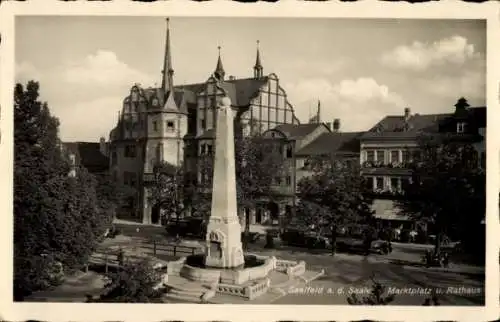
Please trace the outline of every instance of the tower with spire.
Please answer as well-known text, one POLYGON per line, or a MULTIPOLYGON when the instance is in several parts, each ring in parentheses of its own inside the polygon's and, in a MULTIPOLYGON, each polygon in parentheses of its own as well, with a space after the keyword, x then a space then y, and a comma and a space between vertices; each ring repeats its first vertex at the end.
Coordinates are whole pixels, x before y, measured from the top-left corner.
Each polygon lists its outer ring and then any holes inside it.
POLYGON ((218 59, 215 71, 214 70, 214 75, 219 82, 224 81, 225 73, 222 62, 221 57, 221 48, 222 47, 218 46, 218 59))
POLYGON ((166 19, 167 25, 166 37, 165 48, 165 54, 163 67, 162 74, 162 89, 166 97, 169 92, 174 92, 173 77, 174 71, 172 65, 171 53, 170 42, 170 33, 169 18, 166 19))
POLYGON ((257 40, 257 49, 256 58, 256 62, 253 69, 254 69, 254 78, 259 79, 263 77, 263 67, 261 63, 260 53, 259 46, 260 42, 261 41, 257 40))
MULTIPOLYGON (((149 98, 150 102, 149 107, 146 113, 146 134, 144 146, 144 154, 143 173, 153 173, 155 166, 164 163, 168 163, 176 167, 181 167, 183 162, 184 150, 184 136, 187 132, 187 122, 188 117, 182 91, 175 89, 173 76, 174 72, 172 61, 169 18, 166 18, 166 27, 165 50, 164 56, 161 87, 155 89, 152 96, 149 98)), ((150 199, 150 192, 148 187, 144 187, 143 190, 142 202, 144 211, 143 217, 143 221, 147 223, 153 223, 158 222, 159 210, 155 208, 150 199)))
POLYGON ((165 34, 160 47, 164 49, 161 62, 161 79, 152 87, 144 88, 138 84, 133 85, 124 100, 116 125, 110 133, 110 170, 118 182, 135 187, 137 191, 131 210, 136 216, 141 216, 144 223, 160 224, 161 215, 160 206, 151 200, 151 186, 155 178, 155 166, 166 162, 175 167, 182 167, 194 181, 202 185, 206 177, 198 163, 200 157, 213 155, 217 120, 215 111, 224 90, 232 101, 231 107, 236 110, 235 114, 239 119, 243 133, 262 133, 274 127, 287 124, 292 125, 300 123, 295 115, 293 107, 289 102, 285 91, 280 85, 280 81, 276 74, 264 75, 260 50, 260 42, 257 40, 255 63, 251 74, 241 78, 226 75, 222 60, 221 47, 218 47, 218 55, 215 69, 208 78, 200 83, 178 85, 174 80, 174 68, 172 60, 172 39, 170 19, 166 19, 165 34))

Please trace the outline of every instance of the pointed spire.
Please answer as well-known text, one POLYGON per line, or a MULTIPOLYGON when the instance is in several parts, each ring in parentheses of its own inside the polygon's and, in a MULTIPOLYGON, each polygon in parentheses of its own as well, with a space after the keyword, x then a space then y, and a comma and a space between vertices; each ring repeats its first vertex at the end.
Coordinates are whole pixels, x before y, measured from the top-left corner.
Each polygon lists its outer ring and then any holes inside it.
POLYGON ((254 68, 254 77, 257 78, 261 78, 263 75, 263 67, 261 62, 259 46, 260 42, 261 41, 257 40, 257 45, 256 62, 254 68))
POLYGON ((163 74, 162 81, 162 88, 165 94, 166 93, 173 91, 174 86, 173 83, 173 77, 174 71, 172 65, 170 42, 170 37, 169 18, 167 18, 166 21, 167 26, 166 35, 165 51, 164 64, 162 74, 163 74))
POLYGON ((215 76, 219 81, 224 80, 225 73, 222 62, 220 52, 221 48, 222 47, 218 46, 218 59, 216 68, 214 74, 215 76))

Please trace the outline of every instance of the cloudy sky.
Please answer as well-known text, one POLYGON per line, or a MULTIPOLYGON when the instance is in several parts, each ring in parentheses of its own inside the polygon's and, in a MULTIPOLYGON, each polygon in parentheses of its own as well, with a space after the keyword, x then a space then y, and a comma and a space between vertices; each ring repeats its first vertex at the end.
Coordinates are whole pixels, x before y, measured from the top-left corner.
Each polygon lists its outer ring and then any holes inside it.
MULTIPOLYGON (((260 40, 261 55, 265 74, 276 73, 286 91, 299 119, 304 123, 320 99, 323 122, 341 118, 343 131, 366 130, 387 114, 400 115, 407 106, 414 112, 422 114, 451 111, 457 99, 463 95, 475 106, 485 105, 486 25, 483 21, 443 20, 380 20, 296 18, 292 19, 248 18, 171 18, 172 55, 175 72, 174 80, 177 84, 204 82, 215 69, 218 45, 222 46, 222 57, 227 76, 250 77, 255 59, 256 40, 260 40)), ((61 120, 61 137, 68 141, 94 141, 103 135, 107 137, 116 120, 123 100, 134 83, 150 86, 160 84, 165 34, 165 19, 156 17, 21 17, 16 22, 16 82, 24 82, 32 78, 40 82, 42 99, 48 102, 53 112, 61 120)))

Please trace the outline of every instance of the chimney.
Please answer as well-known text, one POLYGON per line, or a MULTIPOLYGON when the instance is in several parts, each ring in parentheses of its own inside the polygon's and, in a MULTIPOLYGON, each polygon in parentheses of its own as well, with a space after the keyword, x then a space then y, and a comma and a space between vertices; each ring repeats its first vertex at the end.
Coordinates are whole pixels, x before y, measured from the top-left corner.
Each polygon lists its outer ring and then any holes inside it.
POLYGON ((333 126, 333 132, 340 132, 340 119, 336 118, 338 119, 334 119, 333 126))
POLYGON ((99 147, 100 151, 103 155, 107 156, 107 146, 106 141, 104 137, 102 137, 100 138, 99 147))
POLYGON ((407 121, 408 121, 411 116, 411 109, 408 107, 407 106, 404 110, 404 120, 407 121))

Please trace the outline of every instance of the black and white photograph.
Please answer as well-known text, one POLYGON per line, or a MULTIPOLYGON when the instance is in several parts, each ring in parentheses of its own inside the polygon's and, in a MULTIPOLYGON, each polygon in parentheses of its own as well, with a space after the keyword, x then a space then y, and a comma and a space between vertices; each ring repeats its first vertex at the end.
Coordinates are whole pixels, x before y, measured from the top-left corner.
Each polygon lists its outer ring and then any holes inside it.
MULTIPOLYGON (((486 141, 487 113, 487 19, 469 19, 301 17, 197 16, 169 14, 159 15, 24 15, 14 16, 12 133, 2 132, 2 140, 13 139, 12 209, 13 243, 12 300, 16 303, 87 303, 89 310, 97 303, 260 305, 289 306, 298 311, 311 305, 344 307, 353 310, 374 306, 486 307, 487 218, 486 141)), ((194 311, 208 306, 193 306, 194 311)))

